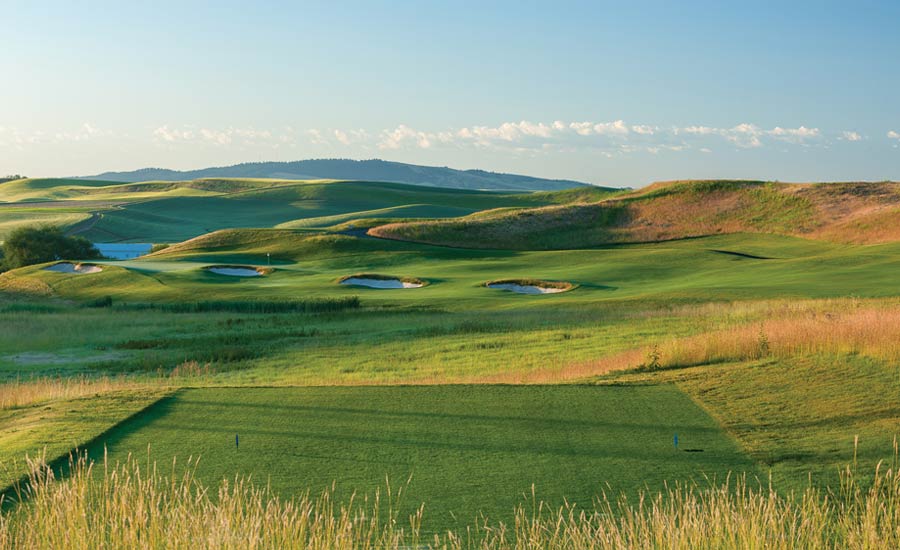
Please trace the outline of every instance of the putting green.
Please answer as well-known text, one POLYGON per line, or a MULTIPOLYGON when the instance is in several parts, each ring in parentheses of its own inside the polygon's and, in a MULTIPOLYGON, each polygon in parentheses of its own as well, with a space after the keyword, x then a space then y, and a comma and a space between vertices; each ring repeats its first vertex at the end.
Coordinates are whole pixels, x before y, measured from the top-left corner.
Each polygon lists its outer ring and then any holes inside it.
POLYGON ((322 491, 337 481, 338 498, 346 500, 352 491, 370 495, 389 478, 394 489, 412 477, 401 509, 405 515, 422 502, 426 503, 425 527, 430 531, 472 521, 480 511, 490 518, 510 520, 512 510, 535 485, 538 498, 559 505, 565 499, 587 508, 603 490, 634 494, 641 488, 660 489, 664 481, 721 477, 730 471, 755 471, 753 465, 707 414, 671 384, 640 386, 448 386, 190 389, 181 391, 138 418, 118 428, 93 450, 99 454, 105 444, 112 459, 124 459, 128 453, 145 457, 148 451, 163 464, 170 464, 174 455, 181 464, 190 456, 202 456, 198 474, 207 484, 248 474, 285 496, 322 491), (673 449, 673 434, 679 433, 681 450, 673 449))

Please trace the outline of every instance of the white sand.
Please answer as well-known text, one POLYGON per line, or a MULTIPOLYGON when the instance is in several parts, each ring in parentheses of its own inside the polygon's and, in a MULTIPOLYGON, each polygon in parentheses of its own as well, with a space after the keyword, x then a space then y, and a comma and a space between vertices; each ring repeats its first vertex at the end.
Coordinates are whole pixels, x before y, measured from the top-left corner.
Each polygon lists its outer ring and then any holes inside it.
POLYGON ((101 267, 94 265, 75 264, 68 262, 62 262, 43 268, 46 270, 63 273, 86 274, 97 273, 102 271, 101 267))
POLYGON ((249 268, 223 267, 211 267, 206 269, 211 272, 221 275, 243 277, 255 277, 263 275, 255 269, 249 268))
POLYGON ((379 289, 400 289, 419 288, 424 285, 420 283, 405 282, 398 279, 375 279, 351 277, 340 282, 340 284, 362 286, 379 289))
POLYGON ((500 283, 496 284, 487 284, 489 288, 504 290, 524 294, 548 294, 564 292, 569 289, 563 288, 542 287, 530 285, 520 285, 509 283, 500 283))

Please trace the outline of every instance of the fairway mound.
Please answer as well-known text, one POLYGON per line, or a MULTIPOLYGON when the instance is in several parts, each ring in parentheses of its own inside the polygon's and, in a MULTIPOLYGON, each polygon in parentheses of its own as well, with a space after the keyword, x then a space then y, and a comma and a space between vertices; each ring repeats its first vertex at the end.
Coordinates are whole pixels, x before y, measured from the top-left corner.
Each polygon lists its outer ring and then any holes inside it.
POLYGON ((426 285, 426 281, 417 278, 407 277, 398 277, 386 275, 363 273, 343 277, 337 281, 343 285, 362 286, 377 289, 407 289, 420 288, 426 285))
POLYGON ((102 271, 102 267, 93 264, 65 262, 61 262, 44 268, 44 270, 52 271, 61 273, 84 274, 98 273, 102 271))
POLYGON ((485 282, 484 286, 488 288, 502 290, 522 294, 550 294, 566 292, 576 287, 573 284, 568 282, 546 281, 533 279, 508 279, 485 282))
POLYGON ((236 277, 256 277, 269 274, 273 270, 270 268, 260 268, 248 266, 218 265, 216 266, 209 266, 203 269, 215 274, 236 277))

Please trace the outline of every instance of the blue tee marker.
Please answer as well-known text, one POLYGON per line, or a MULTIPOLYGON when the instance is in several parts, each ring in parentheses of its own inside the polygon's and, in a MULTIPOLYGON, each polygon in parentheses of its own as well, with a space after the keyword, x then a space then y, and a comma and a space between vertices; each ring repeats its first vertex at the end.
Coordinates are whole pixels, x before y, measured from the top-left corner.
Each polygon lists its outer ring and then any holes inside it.
POLYGON ((235 442, 236 448, 239 448, 239 436, 237 433, 235 436, 235 442))
POLYGON ((675 432, 673 440, 674 447, 677 451, 679 442, 678 439, 678 434, 676 433, 675 432))

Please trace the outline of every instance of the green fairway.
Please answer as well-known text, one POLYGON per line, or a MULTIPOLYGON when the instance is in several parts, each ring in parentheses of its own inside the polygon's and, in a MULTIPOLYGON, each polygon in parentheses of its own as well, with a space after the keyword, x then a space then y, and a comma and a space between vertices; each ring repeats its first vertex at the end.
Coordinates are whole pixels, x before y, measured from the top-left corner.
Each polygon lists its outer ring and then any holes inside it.
POLYGON ((633 494, 641 488, 661 489, 663 482, 726 475, 729 471, 756 473, 753 465, 710 418, 672 385, 644 386, 447 386, 295 388, 232 388, 184 390, 104 438, 95 449, 105 445, 113 459, 150 454, 163 465, 200 455, 199 477, 209 483, 246 474, 286 495, 322 491, 336 482, 340 499, 354 490, 369 494, 385 485, 386 475, 394 489, 412 476, 403 512, 426 502, 426 528, 438 529, 472 521, 479 510, 491 518, 509 520, 513 509, 534 486, 538 497, 559 506, 566 499, 589 509, 602 490, 633 494), (680 450, 673 449, 673 434, 679 434, 680 450), (240 436, 240 448, 235 447, 235 434, 240 436))
POLYGON ((900 264, 897 245, 841 246, 787 237, 752 235, 712 237, 675 242, 568 251, 542 251, 534 252, 465 250, 342 235, 283 230, 242 230, 217 233, 184 243, 142 260, 112 263, 104 273, 87 276, 68 276, 31 267, 9 274, 42 281, 63 297, 77 299, 94 298, 109 295, 117 299, 288 299, 359 294, 367 303, 450 308, 491 308, 583 304, 609 300, 695 301, 844 296, 850 291, 861 296, 895 296, 895 273, 900 264), (428 287, 411 291, 389 292, 336 286, 336 279, 365 270, 403 277, 417 277, 433 282, 428 287), (486 281, 513 278, 564 281, 579 285, 574 291, 551 296, 511 296, 482 287, 486 281), (211 264, 246 264, 264 266, 271 262, 277 268, 271 275, 245 280, 212 276, 201 268, 211 264))

